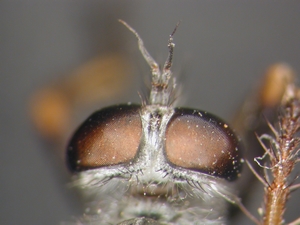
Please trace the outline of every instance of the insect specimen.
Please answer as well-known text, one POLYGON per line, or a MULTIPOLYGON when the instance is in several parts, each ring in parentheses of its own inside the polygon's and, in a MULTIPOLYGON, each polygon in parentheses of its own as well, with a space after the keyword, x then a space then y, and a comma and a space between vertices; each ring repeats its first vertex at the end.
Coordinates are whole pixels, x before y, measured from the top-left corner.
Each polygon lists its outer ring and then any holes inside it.
POLYGON ((99 110, 90 116, 78 129, 70 141, 67 150, 67 162, 70 169, 74 174, 74 185, 81 188, 87 199, 88 205, 86 212, 75 224, 121 224, 125 225, 134 224, 176 224, 180 225, 197 224, 226 224, 227 210, 228 201, 234 201, 234 191, 235 179, 239 177, 243 163, 241 143, 228 124, 217 117, 205 111, 194 109, 175 107, 176 89, 171 69, 174 46, 173 37, 178 25, 170 36, 168 42, 169 54, 162 70, 147 51, 139 34, 124 21, 119 21, 136 35, 141 53, 151 68, 151 88, 149 97, 143 99, 141 105, 127 104, 112 106, 99 110))

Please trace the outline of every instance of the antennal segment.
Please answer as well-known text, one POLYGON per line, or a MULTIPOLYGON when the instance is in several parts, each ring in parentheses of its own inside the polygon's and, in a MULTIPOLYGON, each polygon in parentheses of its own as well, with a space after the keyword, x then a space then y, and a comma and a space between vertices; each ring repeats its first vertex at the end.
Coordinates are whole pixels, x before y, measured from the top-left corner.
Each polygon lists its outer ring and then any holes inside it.
POLYGON ((138 41, 138 45, 141 52, 144 58, 147 62, 151 68, 152 69, 152 73, 155 73, 157 71, 160 76, 160 71, 158 65, 148 52, 144 45, 143 41, 137 32, 129 25, 124 21, 123 20, 119 20, 119 22, 120 22, 124 25, 137 37, 138 41))
POLYGON ((169 55, 165 63, 164 68, 164 73, 169 70, 170 70, 171 66, 172 66, 173 52, 175 45, 173 42, 173 37, 180 23, 179 21, 176 25, 176 26, 173 31, 169 38, 168 45, 169 51, 169 55))
POLYGON ((169 54, 167 59, 164 65, 162 74, 158 65, 148 52, 144 45, 143 41, 137 32, 123 20, 119 20, 122 24, 126 26, 132 33, 134 33, 138 40, 138 45, 141 52, 144 58, 147 62, 150 67, 151 67, 152 75, 151 91, 150 92, 149 105, 155 105, 168 106, 171 93, 170 95, 170 90, 168 87, 169 81, 172 75, 172 73, 170 69, 172 65, 173 52, 175 45, 173 42, 173 36, 177 29, 180 23, 178 23, 170 36, 168 42, 169 54))

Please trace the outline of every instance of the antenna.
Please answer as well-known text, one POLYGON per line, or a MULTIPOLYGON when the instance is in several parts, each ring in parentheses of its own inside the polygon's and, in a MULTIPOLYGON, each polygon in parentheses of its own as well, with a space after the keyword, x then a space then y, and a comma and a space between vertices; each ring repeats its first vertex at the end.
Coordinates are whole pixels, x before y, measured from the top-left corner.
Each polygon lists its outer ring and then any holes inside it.
POLYGON ((137 37, 138 41, 138 45, 141 53, 151 69, 152 75, 151 90, 150 92, 149 105, 156 105, 167 106, 169 105, 171 92, 169 88, 169 81, 172 76, 172 72, 170 69, 172 65, 173 53, 175 45, 173 42, 173 37, 179 25, 179 21, 175 28, 169 37, 168 43, 169 53, 168 57, 164 65, 162 73, 158 65, 155 61, 151 56, 145 47, 143 41, 137 32, 129 25, 123 20, 118 20, 125 26, 137 37))

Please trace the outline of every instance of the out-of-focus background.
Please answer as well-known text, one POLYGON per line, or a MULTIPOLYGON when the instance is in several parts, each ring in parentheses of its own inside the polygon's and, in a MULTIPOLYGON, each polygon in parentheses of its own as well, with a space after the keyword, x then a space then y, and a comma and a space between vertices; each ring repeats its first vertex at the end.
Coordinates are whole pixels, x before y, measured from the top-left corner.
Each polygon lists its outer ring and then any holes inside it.
MULTIPOLYGON (((77 194, 68 187, 69 174, 59 155, 53 152, 54 146, 42 140, 30 118, 30 102, 37 90, 50 85, 61 88, 66 86, 62 80, 82 65, 98 57, 106 58, 109 54, 113 54, 113 58, 122 55, 121 61, 111 61, 110 67, 124 69, 124 75, 114 78, 120 86, 113 86, 112 81, 98 88, 112 92, 105 97, 105 92, 97 105, 88 105, 89 109, 81 113, 71 112, 75 119, 70 130, 74 128, 92 112, 100 107, 121 102, 140 102, 137 91, 144 92, 144 79, 150 74, 149 69, 138 50, 135 37, 116 20, 123 19, 139 32, 149 52, 159 63, 163 64, 167 55, 167 38, 179 20, 181 23, 174 38, 175 46, 173 71, 182 85, 181 97, 183 105, 207 110, 227 120, 231 119, 235 111, 254 86, 259 84, 260 78, 269 65, 279 62, 287 62, 300 74, 300 24, 300 4, 296 1, 283 2, 265 1, 129 1, 16 1, 4 0, 0 2, 0 96, 1 100, 0 129, 0 224, 7 225, 23 224, 54 225, 80 215, 81 209, 77 194), (123 89, 122 93, 113 94, 116 89, 123 89), (133 69, 127 70, 126 64, 133 69)), ((292 206, 287 210, 287 221, 294 219, 299 208, 292 206)), ((263 198, 259 194, 252 197, 256 209, 263 198)), ((235 224, 252 224, 241 216, 235 224)), ((260 193, 261 186, 251 189, 250 194, 260 193)), ((295 203, 299 202, 299 195, 295 194, 293 199, 295 203)))

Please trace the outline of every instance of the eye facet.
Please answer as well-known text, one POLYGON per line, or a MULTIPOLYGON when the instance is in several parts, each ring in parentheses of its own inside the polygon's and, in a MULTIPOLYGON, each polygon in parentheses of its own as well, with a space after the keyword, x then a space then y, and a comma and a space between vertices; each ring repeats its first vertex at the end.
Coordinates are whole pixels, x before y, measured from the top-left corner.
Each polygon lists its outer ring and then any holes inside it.
POLYGON ((218 177, 224 178, 228 180, 232 180, 236 178, 240 172, 241 166, 241 149, 239 141, 233 132, 226 123, 211 114, 201 111, 182 108, 176 108, 174 114, 168 124, 166 132, 165 151, 167 158, 173 165, 205 173, 218 177))
POLYGON ((74 172, 106 166, 114 165, 127 162, 134 158, 138 149, 142 132, 142 125, 139 112, 141 107, 137 105, 120 105, 106 108, 100 110, 91 115, 79 128, 72 137, 67 149, 67 162, 70 169, 74 172))

